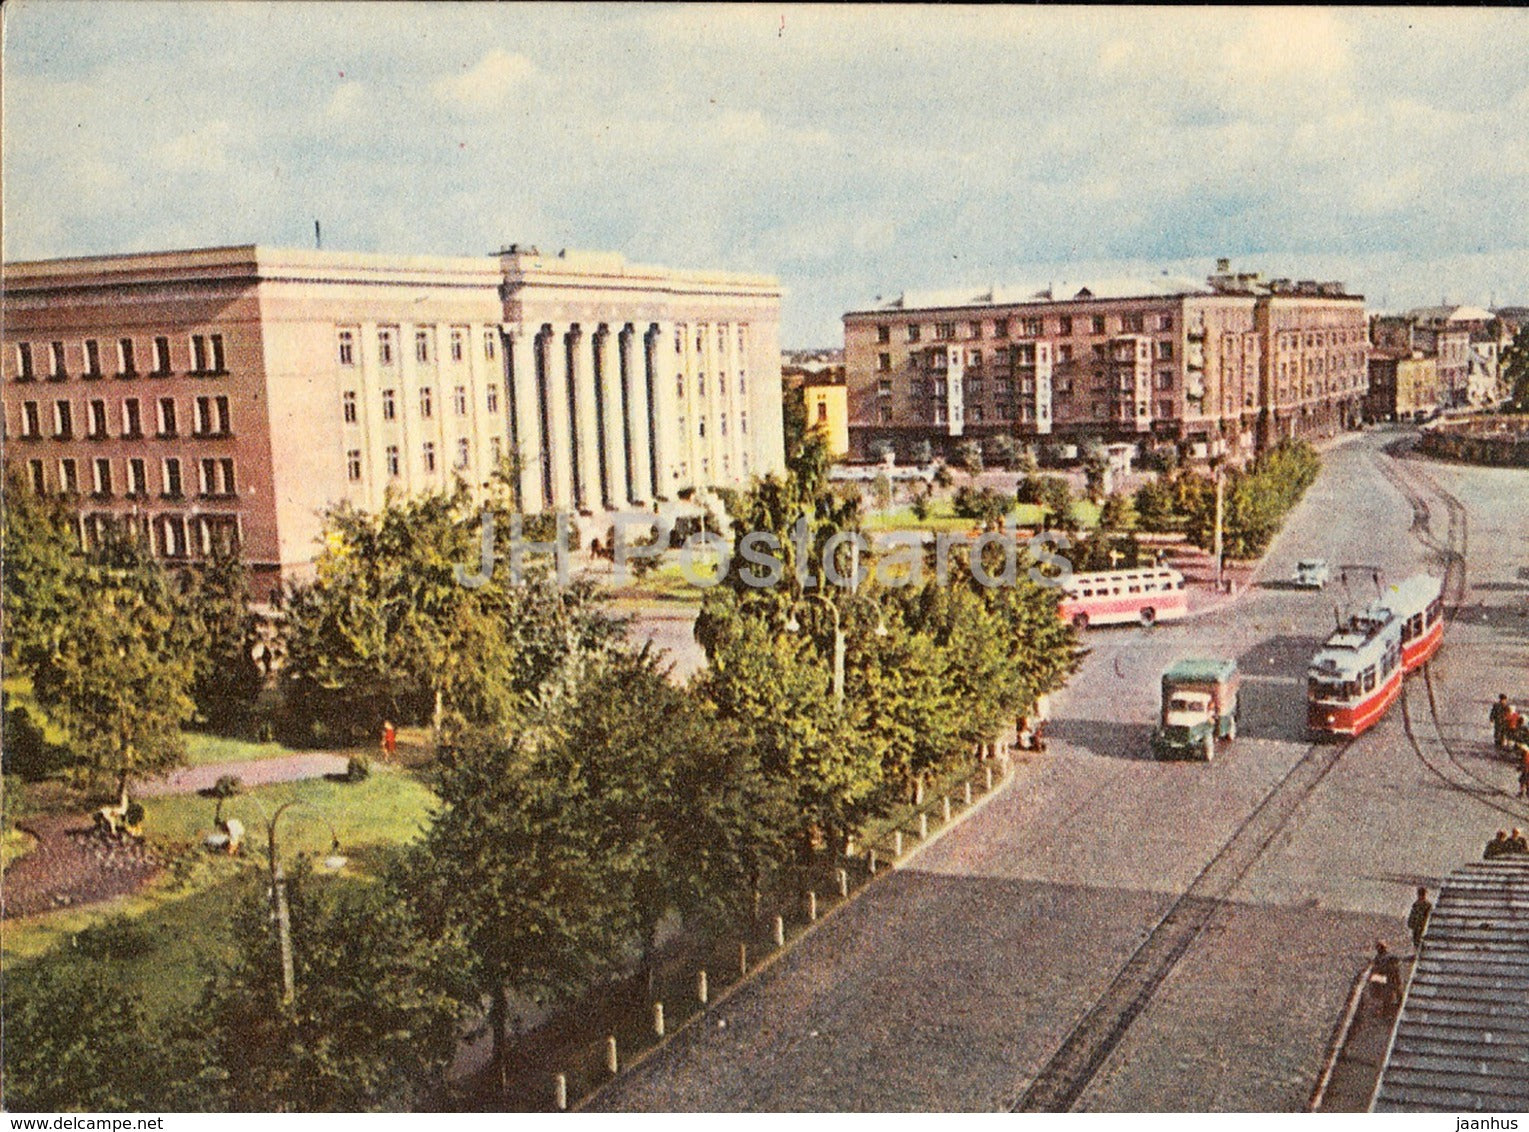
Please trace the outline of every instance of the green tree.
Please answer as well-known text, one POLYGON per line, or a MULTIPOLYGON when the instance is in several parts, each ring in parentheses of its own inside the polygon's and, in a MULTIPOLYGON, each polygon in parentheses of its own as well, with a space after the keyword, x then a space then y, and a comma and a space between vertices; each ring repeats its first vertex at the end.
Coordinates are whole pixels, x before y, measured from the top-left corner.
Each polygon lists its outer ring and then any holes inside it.
POLYGON ((60 497, 37 495, 23 474, 8 461, 4 468, 4 490, 0 500, 0 555, 4 561, 3 614, 5 630, 3 637, 4 658, 11 671, 31 672, 54 655, 59 634, 72 612, 84 602, 85 564, 69 508, 60 497))
POLYGON ((1106 498, 1100 512, 1099 527, 1105 531, 1128 532, 1136 529, 1138 520, 1132 497, 1122 492, 1114 492, 1106 498))
POLYGON ((956 462, 973 480, 982 473, 984 466, 982 445, 972 438, 961 442, 956 451, 956 462))
POLYGON ((92 554, 73 582, 87 597, 53 629, 53 653, 36 664, 32 673, 36 700, 68 734, 71 747, 90 776, 113 779, 121 808, 126 808, 129 780, 161 773, 184 762, 185 748, 181 729, 195 714, 190 691, 197 662, 190 621, 165 572, 128 532, 115 532, 92 554))
POLYGON ((319 880, 302 864, 288 881, 295 996, 290 1004, 283 1003, 281 966, 264 878, 251 877, 233 915, 234 958, 213 973, 197 1013, 222 1072, 218 1106, 240 1111, 409 1111, 441 1108, 471 985, 461 974, 465 960, 457 938, 448 932, 432 940, 420 931, 403 891, 391 883, 319 880))
POLYGON ((932 443, 926 439, 918 442, 914 450, 914 462, 917 466, 924 467, 933 462, 934 458, 932 443))
POLYGON ((1083 456, 1083 465, 1085 480, 1085 490, 1089 499, 1094 502, 1100 502, 1104 496, 1104 488, 1109 466, 1108 451, 1100 444, 1093 444, 1088 447, 1083 456))
POLYGON ((1518 412, 1529 412, 1529 324, 1518 330, 1511 344, 1503 351, 1500 366, 1503 384, 1509 392, 1513 409, 1518 412))
POLYGON ((189 571, 184 596, 197 641, 195 675, 191 691, 200 720, 216 731, 229 734, 245 722, 263 687, 264 675, 250 653, 258 638, 258 619, 251 611, 247 572, 238 556, 220 548, 213 557, 189 571))
POLYGON ((1018 448, 1013 437, 1005 433, 999 433, 987 439, 984 446, 984 453, 989 463, 996 467, 1008 469, 1013 468, 1018 457, 1018 448))
POLYGON ((1049 475, 1040 477, 1038 501, 1042 509, 1043 524, 1050 524, 1061 530, 1071 529, 1071 515, 1072 495, 1067 480, 1060 476, 1049 475))

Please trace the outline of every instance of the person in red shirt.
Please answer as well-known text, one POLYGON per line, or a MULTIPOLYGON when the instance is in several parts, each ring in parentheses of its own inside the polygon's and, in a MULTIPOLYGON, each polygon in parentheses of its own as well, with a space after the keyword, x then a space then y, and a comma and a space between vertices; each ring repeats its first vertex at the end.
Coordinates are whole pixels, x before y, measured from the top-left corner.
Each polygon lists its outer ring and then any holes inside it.
POLYGON ((384 721, 382 728, 381 741, 381 748, 385 756, 392 758, 396 752, 396 729, 390 721, 384 721))

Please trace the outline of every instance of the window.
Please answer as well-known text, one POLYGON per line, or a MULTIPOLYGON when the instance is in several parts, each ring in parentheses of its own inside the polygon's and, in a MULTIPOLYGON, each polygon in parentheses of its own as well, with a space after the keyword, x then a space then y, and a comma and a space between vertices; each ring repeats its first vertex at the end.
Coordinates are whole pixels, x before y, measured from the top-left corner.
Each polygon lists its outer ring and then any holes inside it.
POLYGON ((17 380, 29 381, 35 378, 31 348, 31 343, 22 342, 17 344, 17 380))
POLYGON ((338 356, 339 364, 345 366, 353 366, 355 362, 355 338, 353 330, 340 330, 337 335, 338 343, 338 356))
POLYGON ((941 322, 935 324, 935 339, 939 341, 946 341, 954 339, 955 335, 955 324, 952 322, 941 322))
POLYGON ((973 406, 969 412, 970 419, 975 423, 981 423, 984 418, 984 409, 980 406, 973 406))
POLYGON ((164 459, 162 470, 165 496, 173 498, 182 497, 183 491, 180 460, 172 457, 164 459))
POLYGON ((920 341, 920 325, 911 323, 906 326, 906 340, 910 343, 915 343, 920 341))
POLYGON ((878 353, 877 368, 878 372, 890 372, 891 368, 891 355, 888 353, 878 353))
POLYGON ((1158 402, 1157 411, 1158 418, 1170 418, 1173 414, 1173 402, 1164 400, 1158 402))
POLYGON ((43 461, 39 459, 31 459, 28 464, 30 482, 34 493, 41 495, 45 493, 46 489, 43 461))
POLYGON ((994 336, 998 338, 1008 338, 1010 327, 1009 319, 996 319, 994 325, 994 336))
POLYGON ((89 403, 89 437, 96 439, 106 438, 107 434, 107 416, 106 403, 102 400, 94 400, 89 403))
POLYGON ((67 495, 73 495, 78 494, 78 476, 76 462, 73 458, 66 458, 59 461, 59 483, 61 492, 67 495))
POLYGON ((1091 317, 1091 333, 1096 335, 1105 334, 1105 317, 1096 315, 1091 317))
POLYGON ((54 435, 56 439, 68 439, 73 436, 72 419, 72 407, 70 402, 66 400, 55 401, 54 410, 54 435))
POLYGON ((1129 333, 1141 333, 1144 328, 1144 316, 1139 312, 1126 314, 1121 316, 1122 331, 1129 333))
POLYGON ((423 364, 430 362, 430 335, 428 329, 418 329, 415 334, 415 351, 416 361, 423 364))
POLYGON ((684 396, 684 383, 682 375, 676 375, 676 400, 682 400, 684 396))
POLYGON ((213 431, 211 401, 209 397, 197 397, 194 402, 193 435, 200 436, 208 435, 213 431))
MULTIPOLYGON (((890 395, 893 391, 893 382, 889 379, 879 380, 877 391, 879 395, 890 395)), ((818 407, 820 415, 820 420, 824 418, 823 414, 826 414, 826 403, 819 402, 818 407)))
POLYGON ((218 435, 225 436, 231 434, 231 426, 229 400, 228 396, 218 396, 213 399, 216 418, 216 430, 218 435))
POLYGON ((486 388, 486 408, 488 413, 493 414, 497 414, 499 410, 500 386, 496 383, 490 382, 486 388))
POLYGON ((90 339, 84 341, 84 376, 88 378, 97 378, 101 377, 99 345, 97 340, 90 339))
POLYGON ((1059 317, 1059 334, 1066 336, 1073 334, 1073 320, 1071 315, 1067 315, 1059 317))
POLYGON ((740 411, 739 416, 739 430, 740 434, 746 435, 748 431, 747 426, 747 417, 746 412, 740 411))
POLYGON ((1171 360, 1173 357, 1173 342, 1166 340, 1159 340, 1156 344, 1157 350, 1156 355, 1158 360, 1171 360))
POLYGON ((1158 329, 1161 331, 1171 331, 1174 327, 1174 318, 1172 314, 1161 314, 1158 319, 1158 329))
POLYGON ((177 558, 185 557, 187 550, 186 532, 183 518, 179 516, 167 516, 161 517, 161 536, 163 553, 166 557, 177 558))
POLYGON ((706 381, 704 373, 697 376, 697 396, 701 398, 705 398, 705 389, 706 381))
POLYGON ((422 447, 422 457, 424 469, 427 473, 433 473, 436 469, 436 450, 433 442, 425 442, 422 447))
POLYGON ((153 363, 154 367, 152 372, 154 376, 168 376, 170 372, 170 356, 169 339, 165 337, 156 337, 153 341, 153 363))
POLYGON ((1070 364, 1073 360, 1073 350, 1071 344, 1061 344, 1057 346, 1056 361, 1060 364, 1070 364))
POLYGON ((132 458, 127 461, 127 475, 126 494, 130 497, 144 497, 147 493, 147 485, 145 461, 141 458, 132 458))
POLYGON ((378 342, 379 362, 383 365, 393 365, 395 360, 395 352, 396 330, 392 328, 378 328, 378 342))
POLYGON ((192 361, 192 369, 195 374, 202 374, 207 372, 206 341, 204 336, 194 335, 190 338, 192 361))
POLYGON ((1044 323, 1043 319, 1037 318, 1026 318, 1021 320, 1021 335, 1027 337, 1036 337, 1044 334, 1044 323))
POLYGON ((980 368, 982 365, 982 352, 979 350, 972 350, 969 356, 969 365, 973 368, 980 368))
POLYGON ((421 418, 430 419, 433 415, 433 396, 431 387, 426 386, 419 389, 419 410, 421 418))
POLYGON ((396 402, 395 391, 391 389, 385 389, 382 394, 382 401, 383 419, 391 421, 396 419, 396 402))
POLYGON ((698 422, 698 436, 702 438, 706 437, 706 422, 703 416, 698 422))
POLYGON ((972 397, 981 397, 983 394, 983 381, 979 379, 969 379, 966 383, 967 394, 972 397))
POLYGON ((357 394, 353 391, 345 391, 342 395, 342 419, 345 424, 355 424, 358 420, 358 409, 357 394))
POLYGON ((1157 382, 1157 388, 1160 390, 1171 390, 1173 387, 1173 370, 1165 369, 1159 372, 1157 382))
POLYGON ((109 496, 113 493, 111 461, 107 458, 98 458, 93 461, 94 484, 94 494, 102 497, 109 496))
POLYGON ((399 448, 395 445, 389 445, 385 450, 385 463, 388 475, 396 479, 400 473, 399 448))
POLYGON ((465 331, 459 328, 452 328, 450 335, 450 341, 451 357, 454 362, 462 362, 464 354, 465 331))
POLYGON ((362 475, 362 463, 360 450, 352 449, 347 451, 347 469, 349 482, 359 482, 362 475))
POLYGON ((486 330, 483 337, 484 355, 485 359, 491 360, 496 357, 496 332, 493 330, 486 330))
POLYGON ((489 443, 489 456, 491 466, 497 468, 501 463, 503 456, 502 442, 500 437, 495 436, 490 438, 489 443))
POLYGON ((118 377, 129 378, 136 376, 136 371, 134 357, 134 344, 131 338, 123 338, 118 340, 118 377))
POLYGON ((878 424, 888 424, 892 423, 892 410, 887 406, 882 406, 878 408, 878 424))
POLYGON ((64 343, 60 341, 55 341, 50 344, 50 380, 62 380, 67 377, 66 357, 64 343))
MULTIPOLYGON (((158 436, 162 438, 174 438, 177 434, 176 404, 173 398, 161 398, 158 403, 158 436)), ((136 400, 128 403, 134 406, 136 411, 136 400)))
POLYGON ((218 494, 218 462, 216 458, 202 458, 199 463, 200 473, 200 493, 205 496, 218 494))
POLYGON ((23 402, 22 411, 22 436, 26 438, 35 438, 40 436, 40 429, 38 403, 34 401, 23 402))
POLYGON ((876 328, 876 340, 878 344, 886 344, 890 342, 891 334, 891 329, 889 325, 878 325, 876 328))
POLYGON ((464 438, 459 438, 456 443, 456 467, 459 469, 465 469, 469 467, 470 463, 470 444, 468 439, 464 438))
POLYGON ((454 391, 454 409, 457 416, 466 416, 468 412, 468 396, 466 387, 462 385, 457 385, 454 391))
POLYGON ((969 325, 969 338, 978 339, 982 338, 982 323, 979 321, 972 321, 969 325))

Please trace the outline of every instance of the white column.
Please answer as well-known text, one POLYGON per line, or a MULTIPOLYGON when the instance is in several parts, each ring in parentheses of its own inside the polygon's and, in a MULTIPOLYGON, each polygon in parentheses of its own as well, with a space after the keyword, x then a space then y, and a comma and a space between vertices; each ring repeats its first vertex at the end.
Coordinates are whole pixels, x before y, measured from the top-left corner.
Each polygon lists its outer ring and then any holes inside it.
POLYGON ((577 438, 575 450, 578 463, 577 502, 582 509, 598 510, 600 506, 600 455, 598 437, 598 415, 594 370, 594 332, 581 325, 571 332, 571 371, 568 376, 574 390, 574 432, 577 438))
POLYGON ((542 376, 546 430, 543 440, 544 458, 547 463, 552 491, 550 505, 554 510, 569 510, 573 505, 571 430, 568 394, 569 387, 566 362, 565 331, 551 325, 538 335, 536 353, 539 370, 542 376))
POLYGON ((652 439, 650 432, 647 387, 647 351, 645 326, 629 324, 621 333, 623 349, 618 350, 621 363, 621 380, 624 386, 629 439, 627 455, 630 472, 629 482, 633 502, 645 503, 653 499, 654 493, 651 471, 652 439))
POLYGON ((656 481, 654 485, 655 499, 674 500, 676 487, 674 468, 680 449, 676 426, 678 408, 674 396, 675 355, 673 348, 674 326, 669 323, 658 323, 648 332, 639 336, 645 345, 644 369, 650 382, 650 419, 656 481))
POLYGON ((607 487, 604 502, 607 509, 615 510, 626 507, 632 495, 627 478, 627 464, 624 428, 625 408, 617 332, 608 325, 602 325, 595 343, 600 377, 600 407, 604 428, 604 463, 607 487))
POLYGON ((522 510, 526 513, 538 513, 546 508, 543 490, 542 466, 541 409, 537 394, 535 347, 534 337, 517 328, 502 335, 506 377, 506 392, 511 414, 510 444, 519 461, 518 485, 522 510))

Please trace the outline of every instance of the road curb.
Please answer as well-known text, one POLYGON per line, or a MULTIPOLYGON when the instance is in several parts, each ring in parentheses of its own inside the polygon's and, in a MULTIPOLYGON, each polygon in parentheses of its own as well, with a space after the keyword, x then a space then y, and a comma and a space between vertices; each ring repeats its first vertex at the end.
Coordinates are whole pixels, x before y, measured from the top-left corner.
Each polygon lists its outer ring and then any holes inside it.
POLYGON ((588 1105, 674 1041, 711 1017, 714 1011, 730 1000, 734 994, 749 986, 844 909, 852 905, 874 885, 909 866, 919 855, 982 809, 994 798, 1007 790, 1015 780, 1016 760, 1004 757, 1004 774, 991 789, 937 830, 851 892, 849 896, 823 911, 800 931, 749 968, 749 972, 720 993, 683 1023, 637 1054, 614 1075, 569 1106, 569 1112, 583 1112, 588 1105))

